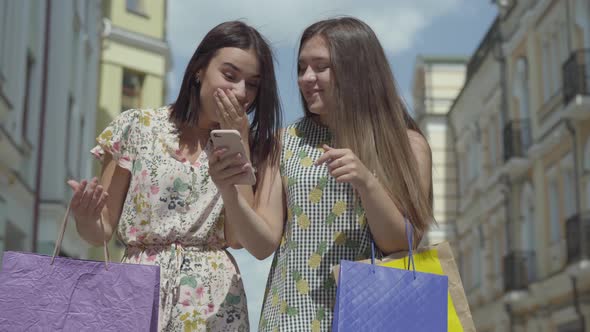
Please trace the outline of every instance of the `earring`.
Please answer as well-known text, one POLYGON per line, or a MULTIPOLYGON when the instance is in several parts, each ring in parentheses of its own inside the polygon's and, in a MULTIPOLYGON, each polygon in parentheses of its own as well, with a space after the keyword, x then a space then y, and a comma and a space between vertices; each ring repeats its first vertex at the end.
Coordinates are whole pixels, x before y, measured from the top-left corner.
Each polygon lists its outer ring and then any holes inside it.
MULTIPOLYGON (((196 91, 197 94, 200 89, 200 85, 202 83, 200 82, 200 78, 197 76, 192 82, 194 87, 196 91)), ((190 102, 188 108, 186 115, 187 120, 188 119, 190 118, 192 106, 191 107, 190 102)))

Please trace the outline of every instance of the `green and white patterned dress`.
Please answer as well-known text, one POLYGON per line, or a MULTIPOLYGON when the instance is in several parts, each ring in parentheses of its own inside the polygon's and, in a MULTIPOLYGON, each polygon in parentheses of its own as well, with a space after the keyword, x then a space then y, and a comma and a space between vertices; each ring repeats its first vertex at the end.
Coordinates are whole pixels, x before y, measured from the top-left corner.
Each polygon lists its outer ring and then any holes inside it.
POLYGON ((331 329, 336 290, 334 279, 331 272, 334 265, 339 264, 341 260, 355 260, 368 258, 370 253, 370 239, 364 211, 356 199, 351 185, 346 183, 338 183, 330 176, 326 165, 312 165, 323 153, 322 144, 330 143, 331 135, 328 129, 307 118, 305 118, 288 127, 284 135, 281 159, 281 175, 285 184, 288 215, 280 247, 275 254, 269 275, 260 323, 260 331, 327 331, 331 329))

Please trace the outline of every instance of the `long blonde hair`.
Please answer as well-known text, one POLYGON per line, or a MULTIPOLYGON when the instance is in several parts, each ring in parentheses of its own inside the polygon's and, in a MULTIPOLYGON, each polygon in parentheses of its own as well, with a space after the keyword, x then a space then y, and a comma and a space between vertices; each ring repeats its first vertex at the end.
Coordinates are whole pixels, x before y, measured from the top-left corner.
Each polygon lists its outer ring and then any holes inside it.
MULTIPOLYGON (((424 193, 420 184, 417 163, 410 145, 407 130, 413 130, 423 135, 416 123, 410 116, 402 99, 397 92, 395 81, 384 51, 375 34, 369 26, 356 18, 343 17, 318 22, 308 27, 302 35, 299 53, 307 40, 315 36, 323 37, 330 52, 336 109, 328 115, 333 134, 335 147, 351 149, 358 157, 378 178, 402 214, 406 216, 414 227, 417 236, 424 235, 433 219, 432 208, 432 181, 428 195, 424 193)), ((313 116, 303 100, 306 116, 313 116)))

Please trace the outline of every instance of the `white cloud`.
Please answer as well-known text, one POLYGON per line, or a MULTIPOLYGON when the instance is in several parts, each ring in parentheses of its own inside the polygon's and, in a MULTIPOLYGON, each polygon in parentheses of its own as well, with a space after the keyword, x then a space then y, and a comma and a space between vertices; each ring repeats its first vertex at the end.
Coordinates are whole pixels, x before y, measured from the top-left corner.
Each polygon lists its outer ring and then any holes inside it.
POLYGON ((198 43, 211 28, 224 21, 240 19, 257 28, 277 47, 293 47, 305 27, 318 20, 339 15, 351 15, 362 19, 374 29, 387 52, 394 54, 409 48, 422 28, 435 18, 457 8, 465 0, 414 0, 365 1, 347 0, 336 1, 324 0, 304 0, 292 1, 258 0, 245 1, 239 0, 226 0, 222 2, 183 0, 169 1, 169 23, 168 36, 174 52, 178 55, 188 57, 193 53, 198 43))

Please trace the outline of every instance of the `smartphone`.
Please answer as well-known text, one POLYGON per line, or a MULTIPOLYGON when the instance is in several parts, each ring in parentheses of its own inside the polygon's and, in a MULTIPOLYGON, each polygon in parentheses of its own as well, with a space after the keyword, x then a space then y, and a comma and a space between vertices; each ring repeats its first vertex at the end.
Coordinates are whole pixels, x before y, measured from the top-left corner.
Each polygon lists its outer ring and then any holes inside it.
MULTIPOLYGON (((244 157, 242 158, 247 158, 240 133, 236 130, 217 129, 211 131, 210 138, 214 148, 223 147, 229 151, 225 152, 234 155, 239 153, 244 157)), ((250 170, 244 176, 240 178, 238 184, 249 185, 255 185, 256 181, 256 177, 251 167, 250 170)))

